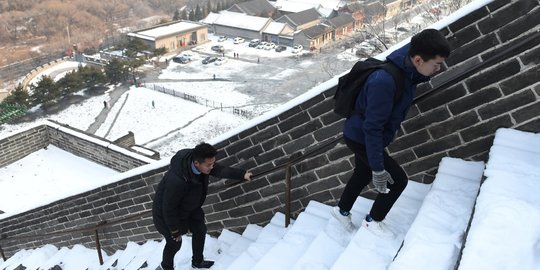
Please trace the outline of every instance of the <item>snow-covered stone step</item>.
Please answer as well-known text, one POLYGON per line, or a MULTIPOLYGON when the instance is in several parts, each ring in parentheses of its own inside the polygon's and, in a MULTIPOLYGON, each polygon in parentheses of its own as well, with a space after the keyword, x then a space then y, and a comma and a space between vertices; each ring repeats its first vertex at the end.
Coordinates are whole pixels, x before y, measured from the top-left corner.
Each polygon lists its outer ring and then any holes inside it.
POLYGON ((148 241, 139 248, 135 254, 133 259, 124 267, 118 269, 129 270, 136 270, 145 268, 152 269, 156 269, 161 261, 162 250, 163 250, 166 241, 161 241, 161 243, 156 241, 148 241), (155 259, 157 256, 158 260, 155 259))
POLYGON ((480 269, 540 269, 540 205, 540 166, 540 134, 502 128, 497 130, 494 141, 489 153, 489 159, 484 172, 486 179, 483 183, 476 201, 475 210, 465 244, 460 262, 459 270, 480 269), (478 258, 484 258, 480 264, 478 258))
MULTIPOLYGON (((329 269, 340 255, 351 240, 353 234, 347 231, 338 221, 331 217, 331 207, 327 207, 325 215, 330 219, 323 231, 321 231, 302 256, 296 263, 292 269, 296 270, 329 269)), ((360 224, 362 218, 364 213, 368 212, 373 201, 362 197, 358 197, 351 211, 354 224, 360 224)))
POLYGON ((116 252, 110 257, 106 260, 104 260, 104 264, 100 268, 101 270, 114 269, 122 269, 130 263, 134 259, 136 254, 141 246, 133 242, 129 242, 124 250, 120 250, 116 252))
MULTIPOLYGON (((63 247, 57 254, 59 253, 59 256, 54 256, 45 264, 48 266, 55 267, 53 266, 58 265, 62 267, 62 269, 81 269, 81 265, 85 265, 85 269, 94 270, 100 268, 99 261, 96 250, 86 248, 86 247, 77 244, 70 249, 63 247), (66 251, 62 253, 62 249, 66 249, 66 251)), ((108 256, 103 252, 103 257, 104 261, 108 259, 108 256)), ((48 269, 50 268, 45 268, 41 267, 44 269, 48 269)))
MULTIPOLYGON (((192 258, 192 240, 191 236, 186 236, 186 235, 182 237, 182 246, 180 250, 176 254, 174 260, 175 270, 192 270, 191 264, 192 258)), ((215 261, 220 256, 219 251, 219 246, 217 238, 211 237, 210 235, 206 235, 204 253, 205 259, 215 261)), ((159 261, 161 261, 161 255, 159 255, 159 261)))
POLYGON ((219 253, 222 253, 231 247, 236 241, 242 237, 240 233, 233 232, 227 229, 223 229, 218 238, 219 253))
POLYGON ((241 236, 234 239, 234 240, 227 249, 221 250, 221 254, 216 260, 216 262, 212 269, 227 269, 228 266, 250 246, 250 244, 254 242, 263 229, 262 227, 253 224, 249 224, 244 231, 241 236))
POLYGON ((329 219, 331 216, 331 211, 332 207, 329 206, 319 202, 315 201, 311 200, 313 201, 309 201, 308 205, 304 211, 311 214, 316 215, 325 219, 329 219))
POLYGON ((416 218, 405 236, 404 243, 397 256, 388 269, 393 270, 407 270, 411 269, 420 270, 453 269, 457 261, 460 250, 463 244, 463 237, 467 227, 479 189, 484 167, 484 162, 474 162, 451 158, 444 158, 440 161, 438 172, 430 190, 426 196, 416 218))
POLYGON ((360 227, 347 247, 333 265, 331 269, 337 270, 350 269, 357 269, 363 266, 373 270, 382 269, 386 269, 393 259, 400 247, 406 232, 413 221, 421 205, 423 199, 426 195, 431 185, 422 184, 413 181, 409 181, 407 187, 394 205, 394 206, 387 216, 385 221, 397 236, 393 239, 384 239, 376 236, 364 228, 360 227))
POLYGON ((55 246, 50 245, 46 245, 37 249, 28 251, 26 250, 21 250, 5 261, 0 261, 0 269, 14 269, 21 265, 27 268, 36 269, 45 263, 59 251, 55 246), (37 250, 39 252, 33 252, 37 250))
MULTIPOLYGON (((279 212, 274 215, 269 224, 266 225, 258 236, 256 241, 250 244, 250 246, 239 256, 231 263, 227 269, 236 270, 250 270, 264 254, 265 254, 283 237, 287 230, 285 227, 285 215, 279 212)), ((295 223, 291 220, 291 224, 295 223)))
MULTIPOLYGON (((252 270, 275 269, 290 269, 302 255, 305 250, 314 239, 325 227, 328 222, 328 219, 312 213, 308 212, 306 207, 306 211, 300 213, 294 224, 287 232, 282 239, 277 242, 253 267, 252 270)), ((318 210, 313 209, 313 212, 317 212, 318 210)), ((317 205, 310 206, 317 208, 317 205)))

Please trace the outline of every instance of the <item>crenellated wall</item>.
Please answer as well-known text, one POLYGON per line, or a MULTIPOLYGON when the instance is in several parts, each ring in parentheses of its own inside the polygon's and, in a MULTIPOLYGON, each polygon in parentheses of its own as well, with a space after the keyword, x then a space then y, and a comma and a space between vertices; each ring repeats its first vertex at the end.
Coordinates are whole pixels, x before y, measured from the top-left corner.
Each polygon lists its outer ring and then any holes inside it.
MULTIPOLYGON (((487 160, 496 128, 507 127, 540 133, 540 41, 540 2, 528 0, 496 0, 441 29, 455 48, 443 72, 427 84, 418 87, 418 96, 435 90, 413 106, 395 141, 388 149, 391 155, 403 165, 411 179, 427 183, 432 181, 441 158, 447 156, 475 160, 487 160)), ((226 165, 238 166, 260 173, 284 164, 297 152, 304 152, 341 135, 342 120, 332 112, 335 84, 301 103, 269 119, 217 143, 219 160, 226 165)), ((150 209, 154 188, 169 166, 163 166, 137 173, 119 182, 82 194, 0 221, 1 234, 7 236, 36 235, 96 224, 104 220, 110 221, 132 214, 140 214, 150 209)), ((248 223, 266 224, 276 211, 284 212, 285 171, 279 170, 270 174, 261 176, 251 182, 230 187, 228 180, 213 180, 204 208, 210 232, 217 232, 224 228, 240 232, 248 223)), ((331 145, 329 149, 292 167, 292 205, 293 217, 312 200, 332 204, 337 201, 352 169, 352 155, 341 141, 331 145)), ((151 218, 145 217, 101 230, 102 246, 110 251, 125 246, 126 242, 161 238, 153 229, 151 218)), ((93 231, 49 238, 37 241, 1 240, 0 244, 9 255, 20 249, 40 246, 48 243, 62 246, 80 243, 94 248, 93 231)), ((370 196, 372 192, 366 191, 363 195, 370 196)))

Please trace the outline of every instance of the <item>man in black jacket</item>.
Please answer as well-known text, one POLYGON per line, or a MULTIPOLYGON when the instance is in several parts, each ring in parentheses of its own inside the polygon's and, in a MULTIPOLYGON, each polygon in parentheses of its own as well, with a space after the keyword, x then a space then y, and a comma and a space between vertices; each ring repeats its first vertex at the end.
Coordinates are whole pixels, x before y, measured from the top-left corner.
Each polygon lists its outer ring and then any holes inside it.
POLYGON ((207 229, 205 223, 202 207, 208 192, 209 175, 216 177, 250 181, 252 173, 244 170, 221 166, 216 163, 217 150, 212 146, 206 143, 201 143, 193 149, 185 149, 178 151, 171 160, 170 167, 157 187, 153 205, 153 221, 158 232, 164 236, 166 241, 161 266, 165 270, 174 269, 174 256, 181 246, 182 236, 191 230, 192 236, 192 249, 193 253, 192 262, 192 268, 210 268, 215 262, 204 260, 203 253, 207 229))

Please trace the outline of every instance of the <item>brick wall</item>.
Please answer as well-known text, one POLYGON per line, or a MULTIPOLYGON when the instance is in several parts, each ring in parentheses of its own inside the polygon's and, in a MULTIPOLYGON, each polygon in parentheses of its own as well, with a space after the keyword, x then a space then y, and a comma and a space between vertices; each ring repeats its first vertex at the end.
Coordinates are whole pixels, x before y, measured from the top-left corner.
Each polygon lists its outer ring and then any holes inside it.
POLYGON ((5 138, 0 140, 0 168, 8 165, 48 145, 49 143, 47 130, 46 126, 40 126, 35 128, 27 130, 10 137, 5 138))
MULTIPOLYGON (((55 233, 62 231, 93 227, 103 221, 115 221, 123 217, 145 213, 151 209, 151 197, 154 192, 154 188, 167 168, 161 168, 146 172, 145 174, 127 178, 115 183, 104 186, 95 190, 73 196, 34 210, 4 219, 0 220, 1 236, 18 236, 16 237, 34 236, 34 239, 4 239, 0 243, 7 256, 11 256, 18 250, 38 247, 48 244, 53 244, 59 247, 81 244, 95 249, 95 239, 93 230, 54 235, 43 235, 49 233, 55 233)), ((143 242, 148 239, 159 238, 159 234, 153 229, 151 215, 145 215, 141 218, 137 218, 133 221, 122 222, 116 225, 99 230, 102 246, 110 255, 116 250, 123 248, 128 241, 143 242)))
POLYGON ((50 143, 66 151, 97 163, 112 169, 122 172, 147 164, 153 160, 137 154, 133 151, 126 148, 122 148, 102 138, 95 136, 65 125, 52 125, 47 127, 50 143))
MULTIPOLYGON (((433 89, 437 91, 414 105, 396 140, 388 149, 392 156, 402 164, 410 177, 415 180, 428 183, 432 181, 440 159, 446 156, 485 161, 496 129, 500 127, 508 127, 540 133, 540 88, 539 79, 540 46, 536 38, 516 48, 510 47, 539 32, 540 5, 537 1, 523 0, 519 1, 497 0, 473 12, 441 30, 449 38, 455 49, 443 73, 418 89, 420 95, 433 89), (483 65, 471 74, 457 75, 478 65, 483 65), (457 76, 457 82, 444 83, 457 76), (495 58, 499 52, 504 52, 500 58, 495 58)), ((331 112, 333 104, 332 97, 335 89, 331 88, 273 118, 258 124, 217 144, 219 151, 218 158, 223 164, 247 168, 259 173, 287 163, 291 155, 308 150, 341 134, 343 120, 331 112)), ((121 181, 11 218, 0 220, 0 232, 9 236, 52 232, 96 224, 103 220, 111 220, 146 211, 150 208, 155 186, 166 170, 166 166, 121 181)), ((284 210, 285 171, 279 170, 242 185, 228 186, 229 181, 213 179, 205 206, 209 230, 214 233, 224 228, 240 231, 249 223, 266 224, 275 212, 284 210)), ((311 199, 331 204, 337 201, 352 169, 352 155, 341 141, 329 146, 327 150, 292 167, 292 201, 293 218, 311 199)), ((128 241, 137 242, 161 237, 154 231, 149 217, 107 228, 102 232, 102 246, 109 250, 123 248, 128 241)), ((94 247, 92 232, 53 237, 43 240, 26 242, 10 240, 0 242, 9 257, 17 249, 35 247, 48 243, 63 246, 80 243, 94 247)), ((364 195, 371 196, 367 190, 364 195)))

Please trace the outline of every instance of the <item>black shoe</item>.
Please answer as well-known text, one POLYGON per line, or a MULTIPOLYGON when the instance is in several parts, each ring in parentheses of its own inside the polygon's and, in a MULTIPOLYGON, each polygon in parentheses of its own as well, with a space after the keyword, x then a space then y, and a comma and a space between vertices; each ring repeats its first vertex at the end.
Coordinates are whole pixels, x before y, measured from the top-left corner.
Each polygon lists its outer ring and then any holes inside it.
POLYGON ((192 262, 192 267, 196 269, 207 269, 213 266, 214 264, 214 262, 213 261, 209 261, 203 260, 203 261, 198 263, 192 262))

